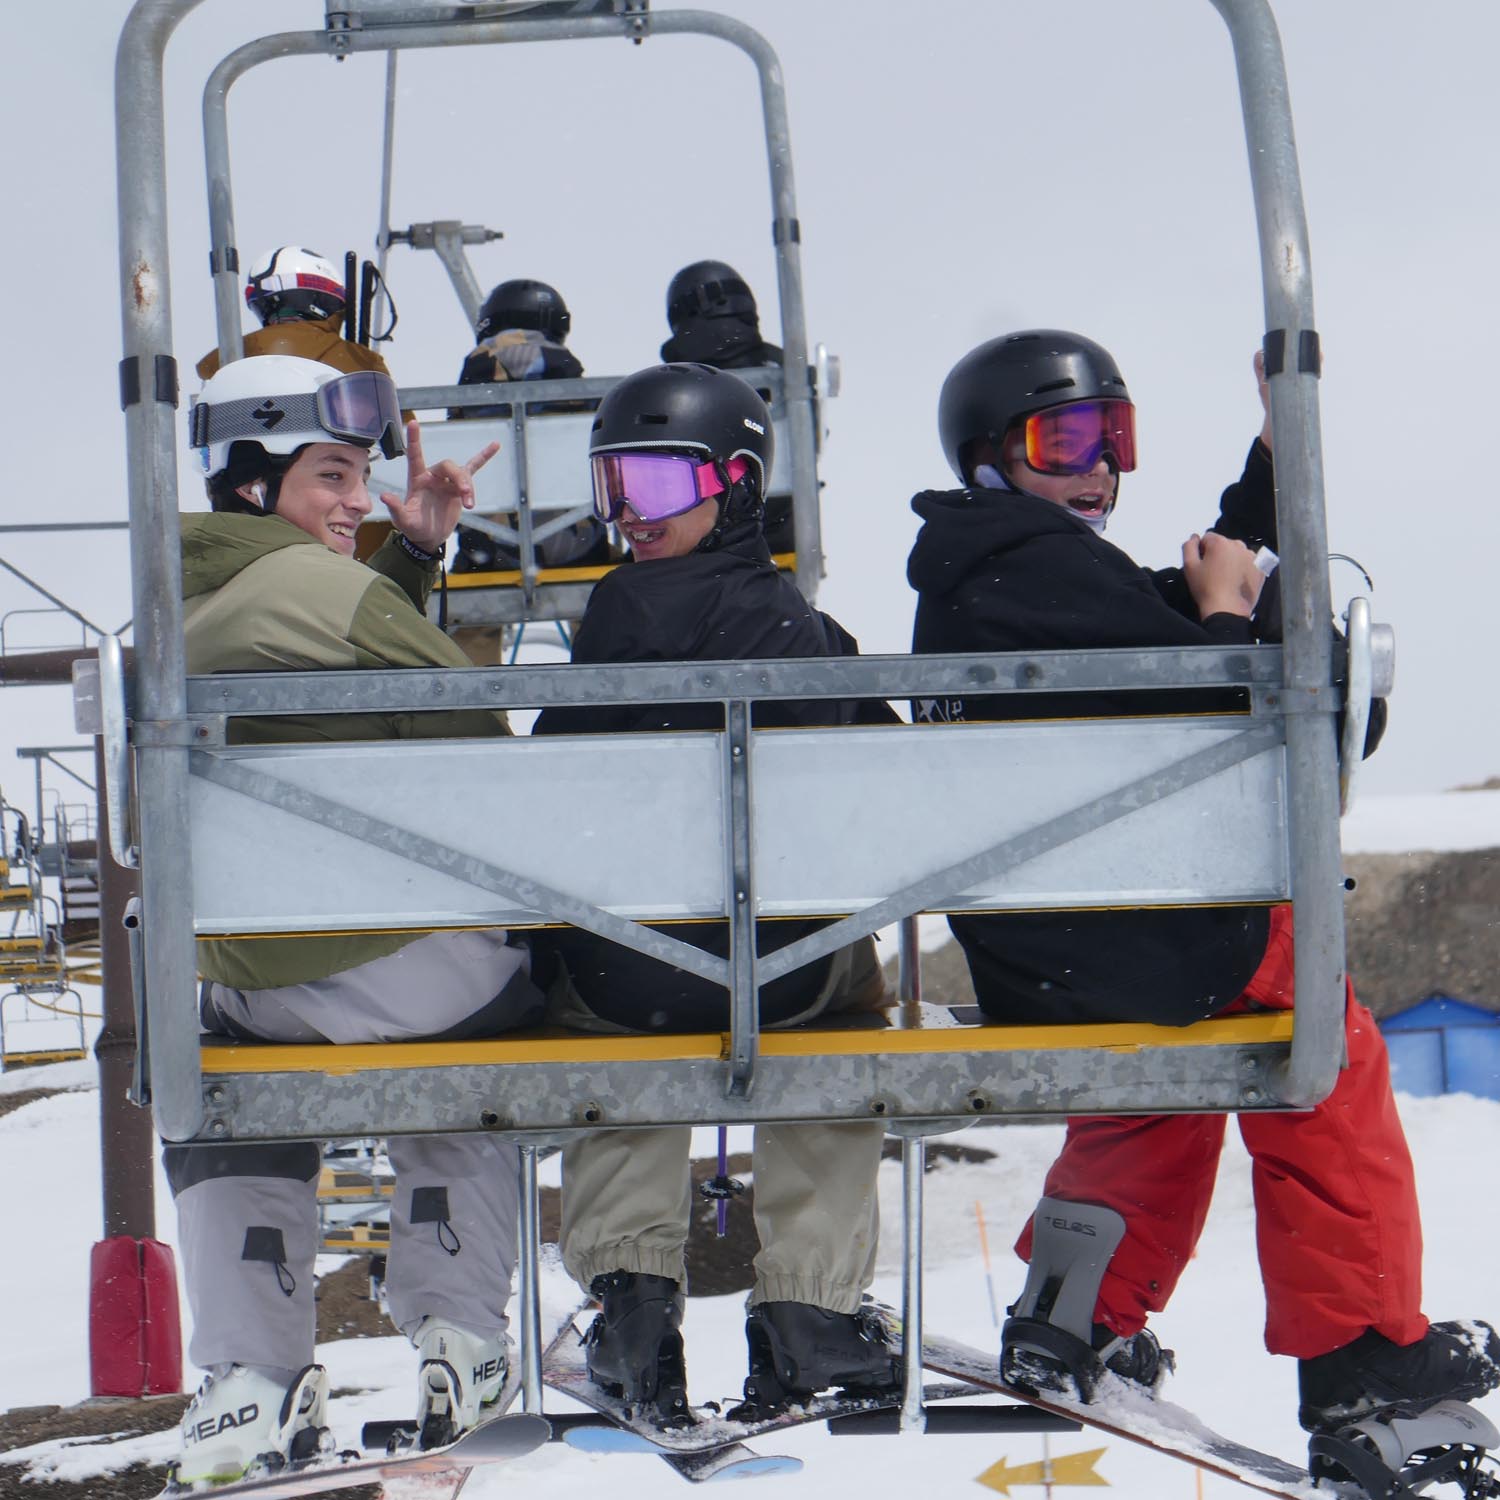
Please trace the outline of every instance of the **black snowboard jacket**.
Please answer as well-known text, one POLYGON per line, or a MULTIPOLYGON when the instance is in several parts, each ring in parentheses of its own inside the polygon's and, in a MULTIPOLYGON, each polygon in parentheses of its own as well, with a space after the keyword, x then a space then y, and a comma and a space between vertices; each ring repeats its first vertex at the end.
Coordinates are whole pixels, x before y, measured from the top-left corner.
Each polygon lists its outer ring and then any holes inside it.
MULTIPOLYGON (((1150 571, 1052 502, 1016 493, 960 490, 918 494, 911 504, 924 523, 908 561, 908 580, 919 595, 912 651, 934 653, 1231 644, 1252 640, 1252 623, 1236 615, 1215 615, 1200 623, 1181 568, 1150 571)), ((966 954, 980 1007, 990 1018, 1010 1022, 1144 1021, 1180 1026, 1214 1014, 1237 998, 1264 954, 1270 922, 1264 907, 1001 913, 950 917, 950 926, 966 954)), ((1058 694, 924 700, 913 706, 916 719, 938 722, 1184 711, 1234 706, 1234 689, 1157 694, 1121 693, 1105 701, 1058 694)), ((1239 481, 1224 492, 1214 529, 1254 546, 1276 542, 1271 456, 1257 440, 1239 481)))
MULTIPOLYGON (((572 656, 574 663, 746 660, 859 654, 856 642, 832 617, 814 609, 774 566, 759 530, 742 524, 711 551, 621 566, 599 581, 575 633, 572 656)), ((534 947, 564 960, 579 996, 596 1015, 637 1030, 668 1031, 728 1029, 728 992, 716 984, 581 930, 566 929, 538 934, 534 947)), ((724 717, 718 703, 637 704, 548 708, 537 718, 534 735, 717 729, 724 717)), ((888 704, 825 699, 757 704, 752 721, 761 728, 897 722, 888 704)), ((808 1009, 824 987, 833 961, 825 957, 760 988, 761 1021, 772 1025, 808 1009)), ((673 924, 662 930, 709 953, 728 956, 728 924, 716 921, 673 924)), ((780 918, 757 923, 757 952, 770 953, 826 924, 780 918)), ((647 787, 652 797, 671 798, 670 786, 647 787)))

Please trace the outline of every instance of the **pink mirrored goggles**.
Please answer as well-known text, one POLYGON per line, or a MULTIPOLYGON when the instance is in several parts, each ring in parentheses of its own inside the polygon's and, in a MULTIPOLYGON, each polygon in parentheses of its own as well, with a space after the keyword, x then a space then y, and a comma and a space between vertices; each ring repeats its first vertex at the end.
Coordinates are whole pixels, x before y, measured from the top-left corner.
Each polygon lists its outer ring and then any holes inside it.
POLYGON ((724 465, 714 462, 701 462, 689 455, 626 451, 596 455, 591 460, 595 514, 605 523, 616 521, 626 504, 641 521, 659 521, 683 514, 725 489, 720 474, 726 471, 731 484, 737 481, 748 471, 748 460, 736 457, 724 465))

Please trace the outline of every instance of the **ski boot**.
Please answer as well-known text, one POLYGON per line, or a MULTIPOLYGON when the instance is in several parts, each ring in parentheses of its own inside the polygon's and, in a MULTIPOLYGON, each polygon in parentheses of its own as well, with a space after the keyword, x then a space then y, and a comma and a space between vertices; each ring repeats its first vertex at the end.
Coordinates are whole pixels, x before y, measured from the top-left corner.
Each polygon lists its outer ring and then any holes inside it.
POLYGON ((510 1345, 504 1335, 487 1338, 429 1317, 419 1324, 413 1340, 419 1356, 416 1446, 423 1450, 445 1446, 482 1421, 499 1398, 509 1369, 510 1345))
POLYGON ((591 1379, 608 1395, 646 1409, 656 1424, 663 1427, 691 1426, 693 1419, 687 1400, 684 1350, 680 1331, 685 1300, 677 1281, 644 1273, 617 1271, 596 1277, 589 1288, 602 1307, 585 1336, 587 1368, 591 1379))
POLYGON ((1415 1417, 1370 1418, 1334 1432, 1314 1433, 1309 1444, 1309 1470, 1315 1482, 1339 1486, 1353 1482, 1370 1500, 1418 1500, 1433 1484, 1455 1482, 1465 1500, 1486 1500, 1500 1493, 1500 1483, 1486 1454, 1500 1444, 1500 1434, 1486 1416, 1462 1402, 1442 1400, 1415 1417))
POLYGON ((744 1421, 767 1415, 787 1405, 803 1403, 816 1393, 834 1386, 854 1395, 885 1393, 900 1388, 902 1361, 891 1345, 889 1333, 878 1311, 866 1306, 853 1313, 832 1312, 809 1304, 788 1301, 756 1304, 745 1321, 750 1364, 742 1402, 727 1414, 733 1420, 744 1421))
POLYGON ((1126 1338, 1092 1319, 1107 1262, 1125 1233, 1125 1222, 1119 1214, 1105 1207, 1043 1198, 1034 1215, 1032 1257, 1026 1285, 1003 1327, 999 1374, 1006 1383, 1028 1395, 1062 1394, 1090 1404, 1107 1371, 1152 1394, 1176 1365, 1172 1351, 1163 1349, 1146 1328, 1126 1338))
POLYGON ((1324 1355, 1299 1361, 1300 1423, 1309 1432, 1333 1431, 1369 1417, 1416 1417, 1439 1402, 1462 1402, 1483 1396, 1500 1384, 1500 1340, 1489 1324, 1476 1320, 1432 1324, 1423 1338, 1408 1346, 1398 1346, 1371 1329, 1341 1348, 1324 1355))
POLYGON ((305 1366, 288 1384, 250 1367, 232 1364, 223 1376, 208 1375, 187 1407, 180 1426, 181 1456, 172 1467, 171 1485, 185 1489, 196 1485, 232 1483, 256 1474, 271 1474, 335 1450, 332 1437, 325 1425, 328 1388, 327 1372, 319 1365, 305 1366))

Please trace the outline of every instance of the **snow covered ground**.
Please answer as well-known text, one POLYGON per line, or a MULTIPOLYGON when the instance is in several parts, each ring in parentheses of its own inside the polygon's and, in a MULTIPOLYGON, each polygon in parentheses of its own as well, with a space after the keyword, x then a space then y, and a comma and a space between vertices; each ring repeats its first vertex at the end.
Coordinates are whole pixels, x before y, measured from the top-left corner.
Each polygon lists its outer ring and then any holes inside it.
MULTIPOLYGON (((0 1286, 4 1287, 6 1356, 0 1363, 0 1410, 87 1397, 87 1271, 90 1246, 99 1234, 97 1103, 90 1063, 74 1063, 0 1078, 0 1093, 46 1085, 77 1090, 25 1105, 0 1120, 0 1179, 5 1182, 10 1228, 0 1241, 0 1286)), ((1180 1358, 1171 1394, 1219 1430, 1295 1461, 1305 1452, 1296 1420, 1295 1366, 1263 1352, 1248 1162, 1233 1133, 1201 1250, 1157 1330, 1180 1358)), ((955 1140, 996 1153, 983 1164, 940 1166, 927 1176, 927 1316, 931 1328, 980 1345, 997 1344, 976 1215, 982 1211, 988 1234, 995 1299, 1002 1305, 1020 1288, 1020 1270, 1008 1241, 1033 1205, 1045 1167, 1060 1143, 1060 1127, 975 1128, 955 1140)), ((1417 1164, 1427 1245, 1428 1305, 1434 1316, 1500 1315, 1492 1272, 1500 1167, 1487 1148, 1500 1134, 1500 1104, 1455 1096, 1400 1101, 1417 1164)), ((857 1499, 912 1493, 979 1495, 974 1478, 1000 1458, 1023 1464, 1042 1457, 1041 1437, 830 1438, 822 1428, 808 1427, 757 1440, 760 1451, 795 1454, 806 1462, 802 1475, 759 1481, 779 1495, 857 1499)), ((591 1456, 553 1444, 505 1468, 475 1475, 465 1494, 479 1500, 523 1489, 551 1500, 594 1500, 602 1490, 621 1497, 656 1495, 680 1483, 650 1455, 591 1456)), ((338 1341, 320 1348, 335 1385, 363 1391, 334 1402, 331 1418, 342 1440, 353 1443, 363 1420, 400 1414, 408 1405, 413 1364, 403 1340, 338 1341)), ((740 1298, 692 1300, 686 1320, 691 1386, 699 1399, 736 1393, 744 1368, 740 1298)), ((1110 1441, 1097 1469, 1122 1497, 1228 1497, 1237 1486, 1194 1470, 1119 1442, 1110 1441)), ((97 1470, 106 1452, 117 1461, 165 1461, 173 1441, 169 1432, 107 1450, 83 1445, 55 1454, 57 1476, 76 1479, 97 1470)), ((886 1225, 876 1295, 899 1299, 899 1172, 887 1163, 880 1184, 886 1225)), ((546 1307, 554 1317, 571 1303, 571 1288, 554 1272, 546 1281, 546 1307)), ((1087 1433, 1050 1439, 1054 1456, 1097 1447, 1107 1441, 1087 1433)), ((164 1183, 158 1183, 160 1232, 169 1241, 176 1233, 164 1183)), ((1491 1397, 1486 1409, 1500 1420, 1500 1398, 1491 1397)), ((109 1479, 101 1474, 97 1494, 109 1496, 109 1479)))

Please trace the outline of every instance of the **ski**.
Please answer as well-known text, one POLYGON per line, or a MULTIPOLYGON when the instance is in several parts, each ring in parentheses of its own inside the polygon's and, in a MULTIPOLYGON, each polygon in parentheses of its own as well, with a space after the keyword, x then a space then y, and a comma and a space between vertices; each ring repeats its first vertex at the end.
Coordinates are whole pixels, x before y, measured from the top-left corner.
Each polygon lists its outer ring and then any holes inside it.
MULTIPOLYGON (((158 1500, 175 1500, 208 1492, 218 1500, 242 1496, 260 1500, 287 1500, 369 1483, 381 1483, 391 1500, 453 1500, 475 1467, 507 1461, 533 1451, 551 1438, 550 1426, 542 1416, 505 1411, 519 1391, 519 1375, 508 1376, 498 1403, 499 1412, 449 1444, 431 1449, 403 1448, 395 1437, 390 1451, 367 1456, 353 1451, 321 1456, 273 1473, 212 1487, 187 1487, 169 1483, 158 1500)), ((413 1430, 400 1424, 368 1424, 397 1432, 413 1430)))

